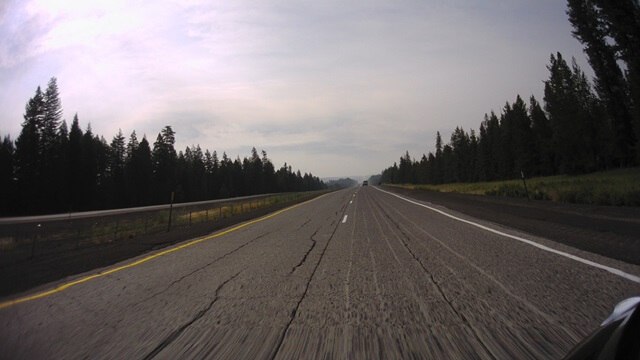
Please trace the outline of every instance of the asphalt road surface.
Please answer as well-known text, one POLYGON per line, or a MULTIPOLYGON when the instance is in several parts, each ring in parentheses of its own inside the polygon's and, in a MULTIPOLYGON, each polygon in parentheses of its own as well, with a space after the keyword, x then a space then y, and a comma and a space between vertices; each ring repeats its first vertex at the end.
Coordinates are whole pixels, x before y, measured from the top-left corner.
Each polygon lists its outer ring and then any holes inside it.
POLYGON ((128 359, 225 358, 276 359, 305 358, 385 359, 404 358, 542 358, 560 358, 606 318, 616 303, 640 292, 640 266, 617 261, 468 217, 428 203, 409 201, 371 186, 332 193, 289 209, 206 238, 132 259, 111 267, 73 277, 0 300, 0 357, 10 359, 124 358, 128 359))

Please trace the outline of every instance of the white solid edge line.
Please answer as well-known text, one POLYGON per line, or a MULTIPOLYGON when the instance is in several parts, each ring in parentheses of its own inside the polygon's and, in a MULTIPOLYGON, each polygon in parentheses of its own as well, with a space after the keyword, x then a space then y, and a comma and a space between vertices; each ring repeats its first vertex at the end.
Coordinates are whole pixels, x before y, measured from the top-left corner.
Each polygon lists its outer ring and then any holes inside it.
POLYGON ((529 240, 513 235, 508 234, 488 227, 474 222, 457 217, 437 209, 384 190, 374 187, 377 190, 394 196, 413 204, 426 208, 453 219, 479 228, 487 231, 513 239, 530 245, 549 252, 554 253, 590 266, 598 268, 609 272, 637 283, 640 283, 640 277, 627 273, 618 269, 607 266, 570 254, 551 248, 533 241, 529 240))
POLYGON ((344 217, 342 223, 346 223, 348 215, 344 215, 344 217))

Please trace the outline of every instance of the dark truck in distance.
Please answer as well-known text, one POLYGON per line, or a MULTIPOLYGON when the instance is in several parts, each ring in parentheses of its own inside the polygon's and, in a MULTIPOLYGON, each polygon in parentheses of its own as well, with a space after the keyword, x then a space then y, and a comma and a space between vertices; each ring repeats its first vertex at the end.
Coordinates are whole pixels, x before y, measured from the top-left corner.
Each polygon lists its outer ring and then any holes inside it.
POLYGON ((368 186, 368 181, 366 180, 364 181, 363 182, 362 186, 368 186))

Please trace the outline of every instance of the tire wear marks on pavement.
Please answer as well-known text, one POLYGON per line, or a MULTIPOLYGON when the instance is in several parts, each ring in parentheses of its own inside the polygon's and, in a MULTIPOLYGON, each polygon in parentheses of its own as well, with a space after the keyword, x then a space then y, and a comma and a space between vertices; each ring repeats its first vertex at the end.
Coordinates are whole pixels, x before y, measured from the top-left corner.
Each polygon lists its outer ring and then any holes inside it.
POLYGON ((223 287, 228 283, 241 274, 245 270, 243 269, 223 282, 216 288, 213 299, 189 321, 174 331, 164 340, 152 351, 143 359, 148 360, 152 359, 179 337, 186 329, 194 323, 205 315, 212 307, 219 298, 219 294, 223 287))
MULTIPOLYGON (((305 298, 308 292, 310 284, 314 277, 318 268, 324 257, 327 249, 336 232, 340 224, 335 221, 331 223, 334 227, 332 232, 325 245, 313 270, 309 278, 306 282, 304 290, 302 295, 296 304, 291 313, 290 318, 285 327, 281 333, 276 346, 275 345, 275 350, 270 358, 272 360, 276 358, 282 347, 282 345, 291 325, 295 319, 299 308, 301 304, 305 298)), ((339 219, 343 216, 347 209, 348 202, 342 206, 340 211, 341 215, 337 218, 339 219)), ((336 212, 336 216, 339 214, 336 212)))
MULTIPOLYGON (((389 230, 395 228, 386 220, 384 215, 378 207, 370 206, 372 213, 372 217, 375 221, 378 232, 385 241, 387 247, 393 256, 396 263, 403 269, 404 277, 406 280, 407 288, 411 289, 410 295, 418 306, 425 320, 427 319, 429 314, 433 312, 425 302, 422 296, 417 293, 416 284, 407 278, 407 272, 412 272, 409 268, 405 266, 390 242, 388 237, 384 235, 383 224, 380 223, 382 220, 389 230)), ((394 238, 402 245, 402 240, 394 232, 394 238)), ((368 203, 372 203, 370 199, 368 203)))
MULTIPOLYGON (((402 218, 430 239, 436 242, 450 253, 462 260, 480 274, 488 279, 506 294, 519 302, 540 317, 544 319, 551 324, 557 326, 563 330, 570 336, 572 341, 578 342, 582 337, 572 331, 545 312, 524 298, 516 294, 512 291, 502 282, 477 265, 470 259, 459 253, 454 250, 443 241, 439 239, 411 220, 401 212, 391 207, 391 205, 383 200, 379 200, 383 204, 397 215, 402 218)), ((440 259, 438 257, 438 261, 451 272, 455 272, 452 268, 440 259)), ((404 234, 406 229, 401 229, 402 226, 394 221, 395 226, 404 234)), ((390 219, 390 216, 386 216, 390 219)))
POLYGON ((411 239, 406 232, 398 225, 380 205, 379 203, 376 203, 377 206, 391 223, 395 226, 402 235, 402 237, 399 237, 404 247, 418 264, 419 264, 421 268, 435 286, 439 294, 445 301, 456 316, 461 319, 464 324, 472 331, 472 333, 485 352, 494 358, 499 358, 490 349, 479 334, 477 329, 471 324, 467 318, 454 307, 452 300, 447 297, 441 286, 432 273, 427 268, 423 262, 414 252, 410 247, 406 241, 411 239))
MULTIPOLYGON (((366 235, 365 237, 368 247, 369 256, 371 261, 372 276, 374 283, 376 296, 378 300, 378 305, 380 310, 384 309, 384 301, 382 297, 382 294, 378 280, 377 273, 377 267, 374 255, 372 251, 372 244, 370 236, 366 235)), ((364 223, 365 233, 368 234, 368 224, 366 216, 362 217, 364 223)))
MULTIPOLYGON (((350 320, 351 315, 350 308, 351 310, 350 289, 350 281, 353 264, 354 250, 354 244, 356 225, 355 227, 358 207, 358 203, 354 204, 354 208, 353 221, 354 225, 352 228, 350 240, 349 245, 349 261, 348 265, 347 274, 345 278, 345 282, 344 286, 345 290, 345 312, 348 319, 350 320)), ((354 201, 350 201, 350 205, 351 203, 354 201)))
MULTIPOLYGON (((521 358, 525 357, 540 358, 555 358, 566 352, 572 345, 577 343, 583 337, 574 330, 569 328, 565 322, 543 311, 525 298, 514 293, 503 283, 469 259, 455 251, 443 241, 434 236, 424 229, 424 223, 419 223, 412 221, 400 211, 395 208, 390 208, 391 204, 378 198, 379 202, 384 205, 386 215, 402 233, 408 236, 407 240, 415 239, 411 242, 421 247, 429 253, 433 253, 438 248, 432 248, 423 241, 415 241, 421 237, 408 229, 410 227, 416 229, 434 243, 435 247, 440 247, 461 260, 464 265, 474 270, 472 277, 479 275, 494 284, 498 292, 514 299, 512 310, 499 318, 504 325, 500 325, 502 336, 488 335, 495 325, 488 324, 479 326, 484 330, 477 331, 476 335, 484 339, 484 344, 492 349, 492 354, 498 358, 521 358), (535 315, 531 319, 538 323, 540 319, 545 324, 542 328, 526 326, 522 327, 520 312, 525 309, 535 315), (404 225, 400 222, 392 220, 394 216, 406 221, 411 225, 404 225), (486 330, 482 326, 489 326, 486 330), (542 332, 538 329, 547 329, 542 332)), ((475 294, 479 289, 473 286, 471 279, 461 276, 458 271, 454 269, 456 262, 444 259, 440 256, 436 256, 431 259, 437 262, 458 280, 455 286, 462 287, 462 290, 452 290, 458 294, 475 294)), ((474 313, 469 313, 474 306, 466 301, 470 300, 451 299, 452 303, 459 300, 458 304, 459 312, 469 315, 468 321, 474 320, 474 313)), ((492 308, 491 300, 477 300, 492 308)), ((502 301, 503 297, 495 294, 494 300, 502 301)), ((483 324, 488 319, 484 317, 483 324)), ((451 291, 450 286, 445 290, 451 291)), ((502 302, 494 305, 501 306, 502 302)), ((456 269, 463 269, 459 265, 456 269)), ((487 294, 491 294, 490 287, 487 294)), ((378 205, 381 210, 384 207, 378 205)), ((435 253, 441 253, 440 249, 435 253)), ((474 323, 478 322, 477 318, 474 323)))
POLYGON ((455 216, 446 212, 403 197, 388 191, 377 189, 377 190, 418 206, 428 209, 452 219, 487 231, 492 233, 512 239, 532 246, 545 251, 559 255, 590 266, 601 269, 640 284, 640 277, 623 271, 619 269, 611 267, 565 252, 556 249, 522 237, 509 234, 481 224, 455 216))

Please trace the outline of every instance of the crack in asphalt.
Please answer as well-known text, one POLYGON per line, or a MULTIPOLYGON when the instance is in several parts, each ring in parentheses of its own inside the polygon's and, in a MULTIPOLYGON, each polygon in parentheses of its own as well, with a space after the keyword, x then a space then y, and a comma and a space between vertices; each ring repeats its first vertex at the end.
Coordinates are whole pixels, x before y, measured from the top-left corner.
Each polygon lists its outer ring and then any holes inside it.
MULTIPOLYGON (((411 249, 405 240, 399 237, 403 245, 414 259, 428 276, 442 297, 456 316, 461 319, 466 326, 471 330, 477 340, 486 352, 488 354, 494 358, 498 358, 489 348, 478 334, 476 328, 472 326, 468 319, 453 306, 453 302, 445 294, 440 284, 435 278, 433 274, 428 270, 422 261, 411 249)), ((410 240, 410 238, 406 232, 400 227, 380 205, 377 201, 375 203, 385 216, 400 232, 406 240, 410 240)))
POLYGON ((317 242, 313 237, 318 233, 321 228, 320 226, 314 233, 313 233, 309 239, 312 241, 312 244, 299 263, 295 266, 292 269, 289 273, 288 276, 292 275, 296 270, 306 262, 307 258, 310 253, 314 248, 316 246, 317 242))
MULTIPOLYGON (((276 358, 281 348, 287 333, 297 314, 297 312, 302 302, 305 298, 309 289, 310 284, 313 279, 318 268, 326 252, 326 251, 338 228, 340 223, 336 221, 336 224, 331 235, 327 241, 313 270, 309 278, 306 283, 304 292, 294 308, 291 313, 291 317, 281 334, 277 344, 275 350, 270 358, 272 360, 276 358)), ((347 207, 345 204, 341 210, 342 212, 340 219, 346 211, 347 207)), ((347 199, 347 203, 351 198, 347 199)), ((336 216, 338 213, 336 211, 336 216)))
POLYGON ((312 221, 312 218, 309 219, 298 227, 297 230, 300 230, 301 229, 310 222, 312 221))
POLYGON ((246 269, 243 269, 222 283, 216 288, 214 297, 208 305, 197 313, 192 319, 173 332, 164 340, 152 351, 148 355, 143 358, 146 360, 153 359, 157 355, 174 341, 190 326, 205 315, 212 307, 215 302, 219 299, 219 294, 222 288, 229 282, 235 278, 242 273, 246 269))
POLYGON ((183 280, 188 277, 212 265, 222 259, 234 253, 257 240, 266 236, 272 232, 268 232, 263 234, 256 237, 235 249, 221 256, 202 266, 197 268, 175 280, 160 291, 137 302, 132 305, 134 307, 140 304, 150 300, 155 297, 165 292, 175 285, 183 280))

